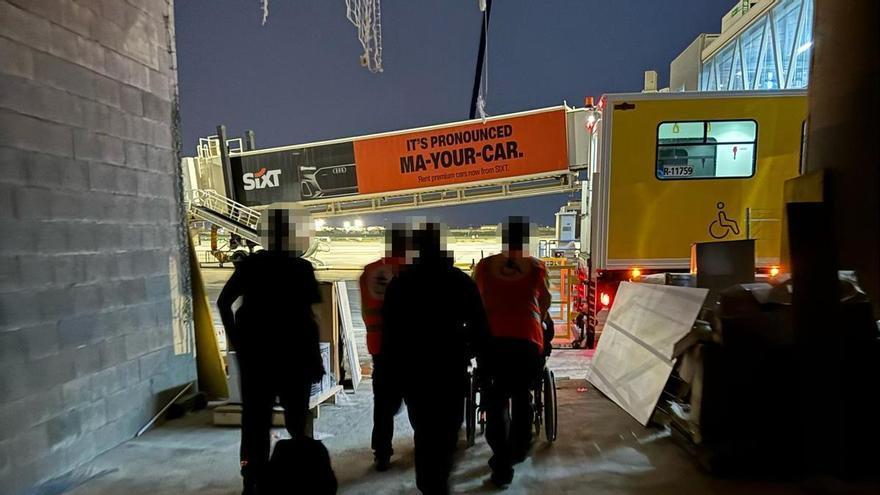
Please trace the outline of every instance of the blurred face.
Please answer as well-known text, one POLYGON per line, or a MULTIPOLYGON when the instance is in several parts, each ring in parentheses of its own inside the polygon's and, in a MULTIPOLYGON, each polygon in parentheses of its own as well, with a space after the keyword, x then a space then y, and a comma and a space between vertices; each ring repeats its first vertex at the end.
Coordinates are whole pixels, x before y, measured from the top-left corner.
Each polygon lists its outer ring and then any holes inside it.
POLYGON ((406 255, 411 243, 411 229, 406 225, 402 223, 394 223, 390 228, 386 228, 385 235, 385 249, 386 257, 404 258, 406 255))
POLYGON ((298 256, 302 255, 310 246, 314 225, 307 210, 270 209, 263 212, 260 223, 260 237, 262 246, 267 250, 287 253, 298 256))
POLYGON ((413 234, 413 246, 416 257, 416 261, 422 261, 440 259, 451 259, 453 254, 446 250, 446 228, 444 224, 433 222, 427 222, 416 229, 413 234))
POLYGON ((517 256, 528 255, 530 252, 530 239, 533 233, 533 225, 529 223, 528 217, 513 216, 508 219, 507 223, 502 225, 502 250, 505 255, 510 256, 517 256))

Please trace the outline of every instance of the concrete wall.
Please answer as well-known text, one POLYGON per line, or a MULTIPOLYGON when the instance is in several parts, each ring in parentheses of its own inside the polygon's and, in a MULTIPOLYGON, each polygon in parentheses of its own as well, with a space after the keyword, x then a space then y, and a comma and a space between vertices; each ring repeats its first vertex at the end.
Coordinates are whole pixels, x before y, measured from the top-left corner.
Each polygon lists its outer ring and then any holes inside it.
POLYGON ((671 92, 686 91, 699 91, 699 79, 701 67, 701 58, 703 49, 715 39, 719 36, 717 35, 701 34, 670 63, 670 77, 669 88, 671 92))
POLYGON ((55 489, 74 479, 70 472, 100 453, 131 437, 155 412, 160 393, 195 379, 188 297, 188 274, 177 167, 176 79, 172 0, 0 0, 0 494, 25 493, 53 478, 55 489))

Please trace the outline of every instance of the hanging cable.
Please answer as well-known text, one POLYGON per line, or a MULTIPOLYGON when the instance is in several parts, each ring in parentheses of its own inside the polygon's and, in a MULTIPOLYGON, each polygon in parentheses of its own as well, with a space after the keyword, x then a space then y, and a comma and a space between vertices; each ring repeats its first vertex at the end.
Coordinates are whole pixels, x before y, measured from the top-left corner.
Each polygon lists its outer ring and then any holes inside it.
POLYGON ((487 91, 485 87, 488 83, 488 72, 485 68, 485 60, 487 53, 487 48, 488 27, 491 14, 492 0, 479 0, 479 7, 483 14, 483 23, 481 27, 481 34, 479 46, 477 54, 477 60, 471 104, 469 118, 474 119, 478 115, 484 120, 489 115, 485 112, 487 91))
MULTIPOLYGON (((481 78, 480 91, 477 101, 477 111, 484 124, 488 116, 486 109, 486 102, 488 94, 488 84, 489 80, 488 69, 489 64, 488 57, 488 41, 489 37, 488 28, 488 14, 484 9, 483 16, 483 29, 485 33, 485 41, 483 45, 483 74, 481 78)), ((481 6, 485 5, 481 0, 481 6)))

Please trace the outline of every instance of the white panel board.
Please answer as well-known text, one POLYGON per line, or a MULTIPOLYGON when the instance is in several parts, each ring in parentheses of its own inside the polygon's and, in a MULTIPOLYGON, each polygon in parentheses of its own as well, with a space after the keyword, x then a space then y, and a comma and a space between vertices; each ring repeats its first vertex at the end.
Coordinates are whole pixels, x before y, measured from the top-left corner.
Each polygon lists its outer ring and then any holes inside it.
POLYGON ((674 365, 673 352, 675 344, 689 333, 708 292, 703 289, 623 282, 620 286, 597 348, 587 379, 642 424, 647 424, 674 365))
POLYGON ((347 360, 348 368, 353 387, 356 390, 361 379, 361 372, 358 355, 357 346, 355 340, 354 324, 345 281, 336 281, 334 286, 340 319, 340 329, 344 340, 345 352, 347 360))

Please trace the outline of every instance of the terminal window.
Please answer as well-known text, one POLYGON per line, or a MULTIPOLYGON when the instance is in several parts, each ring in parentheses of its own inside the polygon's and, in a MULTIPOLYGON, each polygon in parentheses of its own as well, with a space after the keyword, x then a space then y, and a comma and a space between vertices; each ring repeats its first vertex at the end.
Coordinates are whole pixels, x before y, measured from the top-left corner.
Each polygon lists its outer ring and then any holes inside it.
POLYGON ((757 123, 753 120, 726 120, 717 121, 662 122, 658 127, 656 157, 656 177, 661 180, 698 179, 752 177, 755 169, 755 153, 757 134, 757 123))

